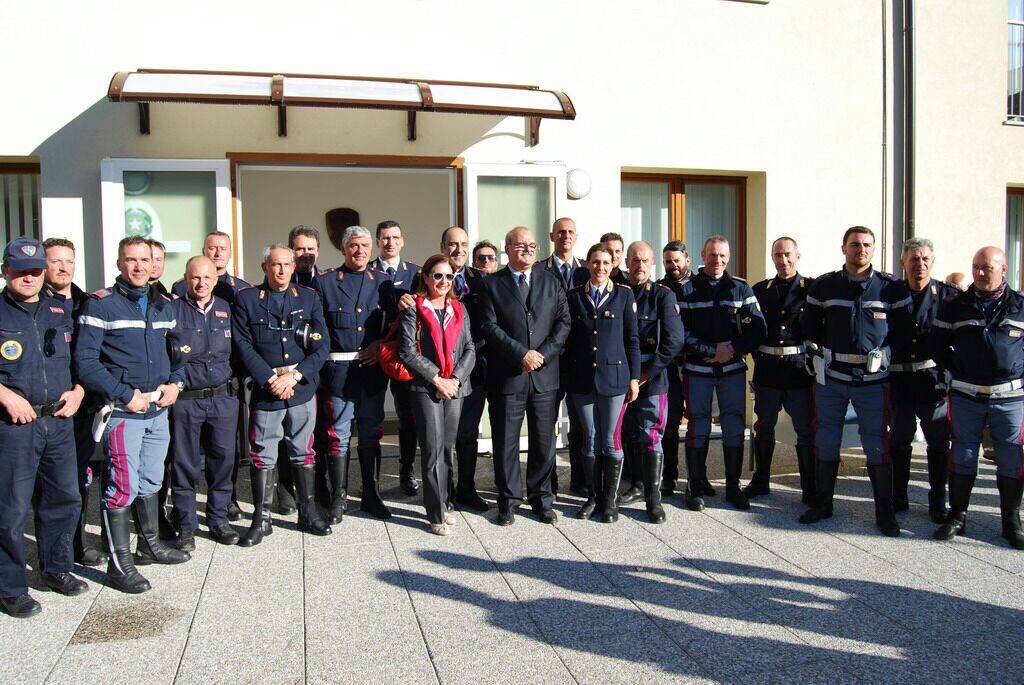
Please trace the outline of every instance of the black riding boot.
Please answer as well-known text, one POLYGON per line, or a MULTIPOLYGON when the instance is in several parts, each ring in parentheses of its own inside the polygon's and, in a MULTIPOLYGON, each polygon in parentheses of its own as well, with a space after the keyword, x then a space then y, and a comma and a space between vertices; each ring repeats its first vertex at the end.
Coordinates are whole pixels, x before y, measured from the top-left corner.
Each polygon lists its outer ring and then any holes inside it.
POLYGON ((473 441, 456 444, 457 476, 457 486, 455 490, 455 502, 459 505, 478 512, 486 512, 490 506, 481 498, 476 489, 475 480, 475 473, 478 456, 477 441, 473 441))
POLYGON ((900 528, 894 513, 893 478, 894 467, 892 463, 867 465, 869 476, 873 489, 876 520, 876 524, 883 534, 888 537, 898 537, 900 533, 900 528))
POLYGON ((104 536, 109 546, 109 556, 105 582, 108 586, 123 592, 137 594, 151 589, 151 585, 136 569, 130 548, 130 517, 128 507, 116 509, 102 509, 101 514, 103 521, 104 536))
POLYGON ((132 504, 132 513, 134 518, 137 535, 137 547, 134 559, 136 565, 145 565, 154 563, 167 564, 178 564, 186 562, 191 558, 188 553, 173 547, 160 540, 158 518, 158 505, 159 493, 154 493, 144 497, 137 497, 132 504))
POLYGON ((639 463, 642 457, 634 444, 625 444, 623 448, 623 471, 629 483, 629 487, 618 497, 618 504, 623 505, 638 501, 644 498, 642 470, 642 464, 639 463))
POLYGON ((614 459, 606 455, 602 458, 603 498, 604 508, 599 521, 605 523, 615 523, 618 519, 618 489, 623 469, 623 459, 614 459))
POLYGON ((798 445, 796 448, 800 483, 802 494, 802 502, 808 506, 813 506, 815 502, 815 468, 814 447, 810 445, 798 445))
POLYGON ((686 446, 685 451, 685 457, 687 468, 687 482, 686 505, 692 511, 702 511, 704 507, 704 485, 706 481, 706 460, 708 450, 707 446, 700 448, 686 446))
POLYGON ((295 476, 296 500, 298 507, 297 527, 301 531, 320 536, 325 536, 331 534, 331 528, 321 514, 318 506, 314 500, 314 488, 315 466, 311 464, 300 466, 293 465, 293 475, 295 476))
POLYGON ((908 488, 910 476, 910 468, 912 456, 912 448, 908 446, 902 446, 898 447, 890 446, 893 489, 893 509, 900 512, 909 510, 908 488))
POLYGON ((799 523, 812 524, 833 517, 833 501, 835 488, 840 462, 816 459, 814 464, 815 502, 799 519, 799 523))
POLYGON ((750 510, 749 500, 739 486, 742 471, 744 452, 743 445, 734 447, 723 447, 726 478, 726 501, 733 505, 737 510, 750 510))
POLYGON ((661 484, 664 456, 661 452, 653 452, 647 455, 643 465, 645 500, 649 521, 656 524, 663 523, 666 519, 665 513, 661 503, 661 484))
POLYGON ((332 525, 342 522, 347 505, 347 475, 349 463, 349 453, 346 449, 344 453, 328 457, 328 469, 331 487, 331 492, 329 502, 328 520, 332 525))
POLYGON ((743 493, 748 499, 770 494, 770 477, 775 443, 774 439, 768 440, 757 437, 753 442, 755 461, 755 470, 747 486, 743 488, 743 493))
POLYGON ((75 562, 86 566, 99 566, 108 561, 108 556, 102 549, 85 545, 86 530, 85 532, 89 494, 89 487, 82 487, 80 491, 82 502, 78 524, 73 539, 73 550, 75 562))
POLYGON ((952 472, 949 476, 950 488, 950 510, 946 522, 939 527, 933 534, 933 538, 941 540, 950 540, 959 535, 964 535, 966 531, 966 514, 969 504, 971 492, 976 478, 976 474, 965 475, 952 472))
POLYGON ((592 517, 595 513, 600 495, 597 489, 597 485, 601 460, 600 458, 595 459, 583 458, 581 468, 585 486, 587 493, 587 499, 576 514, 576 518, 581 519, 586 519, 592 517))
POLYGON ((379 448, 367 448, 359 447, 358 452, 362 482, 362 489, 360 509, 379 519, 389 519, 392 515, 383 502, 379 494, 378 477, 380 460, 379 453, 379 448))
POLYGON ((1024 482, 1021 478, 1015 477, 997 476, 997 485, 999 493, 1002 524, 1002 537, 1015 549, 1024 550, 1024 535, 1021 524, 1020 515, 1020 509, 1022 497, 1022 486, 1024 482))
POLYGON ((929 515, 933 523, 942 524, 947 520, 948 512, 946 505, 946 496, 948 473, 948 453, 944 450, 928 450, 927 454, 929 485, 929 515))
POLYGON ((274 476, 277 469, 269 469, 261 470, 251 465, 250 474, 252 496, 254 508, 250 527, 238 542, 238 546, 245 547, 251 547, 260 543, 265 536, 269 536, 273 531, 271 515, 271 508, 276 479, 274 476))

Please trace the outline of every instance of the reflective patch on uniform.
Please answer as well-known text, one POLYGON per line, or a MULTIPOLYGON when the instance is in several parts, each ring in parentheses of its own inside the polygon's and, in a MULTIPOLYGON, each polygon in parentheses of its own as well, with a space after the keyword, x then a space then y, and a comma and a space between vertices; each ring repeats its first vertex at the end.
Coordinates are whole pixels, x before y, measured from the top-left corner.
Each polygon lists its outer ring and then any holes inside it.
POLYGON ((225 329, 224 333, 226 338, 231 338, 231 330, 229 329, 225 329))
POLYGON ((49 310, 53 313, 61 314, 65 313, 65 312, 64 308, 51 306, 49 310))
POLYGON ((228 312, 219 310, 215 310, 215 315, 218 317, 223 318, 227 318, 228 316, 228 312))
POLYGON ((13 340, 8 340, 0 343, 0 354, 6 361, 14 361, 18 359, 22 356, 23 348, 20 342, 13 340))
POLYGON ((883 319, 883 320, 887 318, 887 316, 886 312, 872 312, 874 318, 877 319, 883 319))
POLYGON ((1009 338, 1010 337, 1021 337, 1023 333, 1019 330, 1015 329, 1012 329, 1008 331, 1009 338))

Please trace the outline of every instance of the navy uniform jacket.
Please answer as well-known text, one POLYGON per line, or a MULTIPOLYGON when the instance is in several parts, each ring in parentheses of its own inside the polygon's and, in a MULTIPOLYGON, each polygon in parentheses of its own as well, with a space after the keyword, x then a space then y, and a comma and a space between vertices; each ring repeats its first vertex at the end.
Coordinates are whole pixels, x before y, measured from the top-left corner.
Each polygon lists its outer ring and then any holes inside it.
POLYGON ((567 298, 571 321, 571 330, 566 346, 569 368, 569 392, 584 394, 596 393, 608 396, 620 395, 627 392, 630 380, 639 380, 641 373, 641 360, 636 318, 637 310, 631 287, 612 284, 610 293, 606 289, 597 307, 589 296, 589 284, 568 291, 567 298))
POLYGON ((184 364, 186 391, 217 387, 225 383, 235 375, 232 363, 232 325, 230 307, 224 300, 215 296, 207 304, 205 310, 200 310, 190 296, 174 300, 171 304, 177 325, 169 334, 178 344, 184 364))
POLYGON ((464 314, 470 318, 470 329, 475 348, 476 362, 471 373, 470 379, 473 386, 483 388, 486 376, 486 363, 483 352, 486 347, 486 343, 481 325, 480 308, 480 293, 483 282, 486 276, 483 272, 466 264, 463 271, 467 289, 459 299, 464 307, 464 314))
POLYGON ((698 376, 715 377, 745 372, 747 368, 744 357, 762 343, 766 333, 765 322, 756 298, 747 282, 724 272, 716 288, 712 286, 702 267, 682 288, 682 295, 679 300, 686 338, 684 349, 684 373, 698 376), (708 362, 704 360, 714 356, 717 343, 730 342, 735 354, 726 364, 708 362))
POLYGON ((558 278, 543 270, 532 270, 529 279, 531 286, 528 301, 524 300, 510 268, 506 267, 483 279, 480 291, 479 306, 482 332, 486 341, 485 356, 487 360, 487 392, 507 394, 526 392, 532 387, 537 392, 557 391, 559 384, 559 356, 569 334, 570 318, 565 294, 558 278), (522 359, 529 350, 537 350, 546 360, 542 367, 528 374, 522 371, 522 359))
MULTIPOLYGON (((940 281, 932 279, 919 294, 911 292, 911 337, 901 337, 892 341, 892 359, 894 366, 902 366, 904 370, 894 369, 891 380, 904 379, 912 384, 912 388, 917 391, 911 398, 921 393, 934 395, 937 400, 936 385, 945 382, 945 371, 937 364, 930 368, 923 368, 911 371, 911 365, 928 365, 935 362, 931 357, 930 340, 930 332, 935 318, 941 305, 952 300, 961 294, 959 290, 940 281)), ((893 399, 901 399, 906 384, 901 382, 893 385, 893 399)), ((904 279, 905 284, 909 287, 909 283, 904 279)))
MULTIPOLYGON (((73 387, 71 371, 71 343, 73 335, 73 323, 62 302, 41 294, 34 319, 18 302, 11 297, 5 287, 0 300, 0 383, 25 399, 32 405, 40 406, 56 402, 62 394, 73 387)), ((10 420, 3 411, 4 420, 10 420)))
POLYGON ((931 329, 929 342, 932 359, 951 373, 953 381, 952 391, 959 392, 956 388, 957 382, 988 386, 1012 382, 1024 378, 1024 296, 1008 287, 988 321, 972 285, 968 290, 950 301, 941 304, 931 329))
MULTIPOLYGON (((608 279, 617 285, 623 285, 628 286, 630 285, 627 274, 620 267, 614 267, 608 279)), ((588 275, 586 280, 590 280, 588 275)))
POLYGON ((327 358, 328 348, 322 306, 315 290, 294 285, 288 286, 285 306, 286 320, 272 320, 269 311, 269 287, 265 279, 261 285, 238 291, 232 313, 232 338, 242 363, 254 382, 252 405, 256 410, 271 411, 304 404, 312 398, 317 388, 320 370, 327 358), (295 395, 287 400, 280 400, 267 389, 267 383, 275 374, 275 369, 295 365, 302 377, 295 387, 295 395), (296 339, 295 329, 308 323, 311 328, 311 348, 304 351, 296 339))
MULTIPOLYGON (((240 278, 239 278, 226 273, 219 276, 217 282, 214 287, 213 295, 222 299, 230 306, 234 304, 236 295, 240 290, 252 287, 252 285, 240 278)), ((187 292, 187 285, 183 279, 179 279, 172 286, 171 292, 173 297, 178 298, 182 298, 186 296, 187 292)))
MULTIPOLYGON (((92 293, 84 304, 76 324, 74 359, 76 375, 85 388, 98 394, 103 402, 131 402, 135 388, 146 394, 157 389, 160 385, 185 379, 183 371, 171 372, 166 337, 176 324, 170 302, 162 298, 152 285, 148 292, 148 306, 145 316, 136 297, 116 281, 114 286, 92 293)), ((152 402, 146 414, 124 412, 128 418, 151 418, 163 410, 152 402)))
POLYGON ((74 322, 80 312, 82 306, 88 297, 86 293, 80 288, 76 284, 72 283, 70 287, 72 293, 70 298, 56 292, 48 285, 44 285, 40 296, 44 295, 52 298, 61 303, 74 322))
POLYGON ((388 265, 378 257, 369 263, 367 268, 390 284, 381 286, 382 304, 387 315, 387 323, 389 324, 396 320, 398 315, 398 302, 404 294, 412 294, 419 288, 419 278, 421 267, 415 263, 404 261, 399 262, 393 275, 387 273, 388 265))
MULTIPOLYGON (((383 294, 391 282, 387 276, 368 268, 360 272, 355 272, 343 266, 319 276, 315 285, 321 300, 329 337, 329 353, 353 353, 363 350, 386 334, 386 315, 383 294)), ((363 391, 373 393, 384 388, 387 378, 377 365, 363 366, 357 359, 352 361, 328 361, 324 369, 323 385, 335 396, 356 400, 363 391)))
POLYGON ((292 274, 291 283, 315 289, 315 282, 318 277, 329 271, 328 269, 321 269, 315 263, 312 270, 308 272, 301 272, 296 269, 292 274))
MULTIPOLYGON (((892 348, 894 342, 911 336, 910 310, 911 298, 906 284, 890 274, 872 270, 868 278, 862 281, 851 280, 844 268, 817 278, 807 295, 805 307, 800 319, 805 339, 814 342, 832 355, 866 355, 874 349, 892 348)), ((864 382, 865 366, 863 361, 851 362, 834 359, 829 364, 828 373, 833 379, 844 382, 864 382)), ((887 367, 876 374, 866 382, 879 382, 889 377, 887 367)))
MULTIPOLYGON (((775 348, 788 347, 804 348, 804 338, 800 323, 800 317, 806 302, 807 293, 815 281, 797 273, 787 288, 784 281, 776 276, 753 285, 753 291, 766 321, 766 336, 762 346, 775 348)), ((753 355, 755 362, 753 381, 755 385, 780 389, 805 388, 810 387, 814 380, 806 371, 806 354, 779 356, 756 350, 753 355)))
POLYGON ((649 281, 641 286, 631 286, 637 308, 636 316, 640 349, 641 372, 648 374, 648 381, 640 386, 640 396, 644 397, 666 393, 668 389, 668 369, 674 359, 682 350, 685 340, 685 335, 677 299, 673 291, 662 285, 649 281))
POLYGON ((568 283, 565 281, 553 256, 549 256, 546 260, 536 263, 534 268, 548 271, 557 277, 566 291, 572 288, 581 286, 589 281, 589 272, 585 263, 576 257, 572 257, 571 262, 570 277, 568 283))

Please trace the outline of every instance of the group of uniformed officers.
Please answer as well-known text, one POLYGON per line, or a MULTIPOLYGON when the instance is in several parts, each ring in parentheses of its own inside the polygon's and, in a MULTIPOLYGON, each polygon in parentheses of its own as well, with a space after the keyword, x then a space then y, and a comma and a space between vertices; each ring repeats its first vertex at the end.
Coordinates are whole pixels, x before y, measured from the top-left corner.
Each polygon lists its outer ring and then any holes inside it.
POLYGON ((385 393, 390 384, 399 418, 400 487, 408 497, 421 491, 413 469, 418 437, 430 530, 447 536, 454 506, 483 512, 490 506, 476 491, 477 429, 489 405, 499 525, 512 525, 524 499, 542 522, 556 522, 555 426, 563 400, 569 415, 569 491, 583 500, 576 517, 615 522, 620 504, 643 500, 651 523, 666 521, 662 498, 674 494, 679 473, 679 428, 685 416, 686 507, 699 512, 714 492, 705 474, 715 397, 724 458, 726 502, 745 511, 751 498, 768 495, 777 419, 784 408, 793 423, 805 524, 831 518, 847 409, 852 402, 873 490, 877 526, 887 537, 901 534, 895 513, 907 510, 912 441, 920 422, 927 444, 929 511, 938 540, 963 534, 984 431, 988 429, 994 449, 1004 539, 1024 550, 1019 514, 1024 476, 1024 298, 1006 285, 1006 256, 996 247, 982 248, 972 259, 973 284, 963 292, 931 277, 935 247, 924 237, 903 242, 904 280, 872 269, 875 236, 867 227, 853 226, 842 237, 843 268, 815 279, 800 274, 797 242, 782 236, 770 245, 776 275, 752 287, 729 272, 730 244, 722 235, 706 239, 695 274, 685 245, 673 240, 661 250, 665 276, 654 282, 655 248, 608 232, 579 259, 574 220, 561 217, 551 228, 552 255, 537 262, 537 243, 529 228, 514 227, 504 239, 508 265, 498 271, 498 247, 483 240, 471 249, 464 229, 449 227, 425 270, 402 258, 402 227, 387 220, 371 232, 332 209, 327 231, 345 259, 335 270, 318 269, 319 231, 303 225, 263 251, 264 281, 255 287, 228 273, 232 245, 227 233, 211 232, 170 293, 161 287, 163 245, 137 236, 120 241, 115 284, 87 296, 72 283, 76 249, 64 239, 15 238, 4 250, 0 337, 0 610, 24 618, 41 610, 27 590, 24 528, 32 507, 42 583, 70 596, 87 591, 72 565, 107 565, 106 584, 136 594, 151 588, 138 566, 187 562, 195 545, 197 480, 206 478, 206 525, 214 542, 254 547, 273 532, 271 512, 297 513, 299 530, 326 536, 346 513, 350 440, 355 422, 363 510, 382 520, 391 516, 379 490, 385 393), (101 450, 102 549, 86 545, 84 530, 93 453, 101 450), (753 477, 742 488, 748 355, 754 359, 753 477), (242 518, 234 490, 239 466, 248 466, 253 498, 251 526, 241 535, 229 523, 242 518), (399 356, 413 380, 398 381, 378 363, 397 329, 399 356), (529 425, 525 499, 519 457, 523 418, 529 425), (138 536, 134 555, 130 545, 131 521, 138 536))

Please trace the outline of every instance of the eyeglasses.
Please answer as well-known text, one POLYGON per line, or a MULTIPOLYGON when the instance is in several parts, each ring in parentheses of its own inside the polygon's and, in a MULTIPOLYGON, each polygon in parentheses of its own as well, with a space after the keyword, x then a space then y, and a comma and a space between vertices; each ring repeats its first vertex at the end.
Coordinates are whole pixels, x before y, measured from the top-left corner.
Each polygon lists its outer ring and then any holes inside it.
POLYGON ((514 243, 512 246, 515 250, 520 252, 531 253, 536 251, 538 246, 536 243, 514 243))
POLYGON ((476 256, 476 260, 479 261, 489 262, 496 261, 496 255, 492 254, 479 254, 476 256))
POLYGON ((451 282, 455 279, 455 275, 451 273, 443 273, 435 272, 430 275, 434 281, 441 281, 442 279, 451 282))

